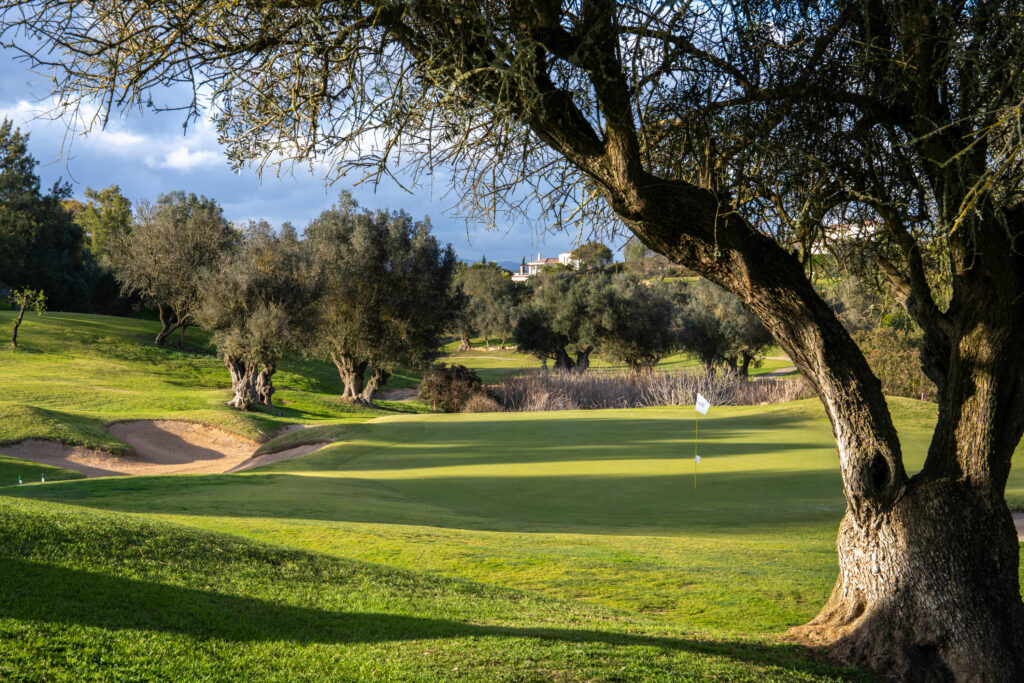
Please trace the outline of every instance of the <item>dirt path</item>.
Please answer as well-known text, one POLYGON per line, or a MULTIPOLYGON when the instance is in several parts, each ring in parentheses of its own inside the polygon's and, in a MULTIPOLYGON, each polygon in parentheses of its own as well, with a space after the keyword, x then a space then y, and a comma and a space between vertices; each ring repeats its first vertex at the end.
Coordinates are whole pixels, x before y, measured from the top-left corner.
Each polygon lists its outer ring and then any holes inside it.
POLYGON ((189 422, 145 420, 115 423, 109 427, 110 434, 132 446, 134 454, 119 456, 103 451, 39 440, 30 440, 0 448, 0 453, 13 457, 81 472, 88 477, 129 475, 196 474, 235 472, 308 454, 323 447, 323 443, 303 445, 271 454, 253 456, 260 444, 214 427, 189 422))
POLYGON ((396 388, 394 389, 388 389, 377 393, 374 398, 391 401, 408 401, 417 398, 419 391, 415 388, 396 388))
POLYGON ((757 376, 758 379, 780 377, 786 376, 798 370, 795 366, 789 366, 780 368, 773 371, 761 374, 757 376))

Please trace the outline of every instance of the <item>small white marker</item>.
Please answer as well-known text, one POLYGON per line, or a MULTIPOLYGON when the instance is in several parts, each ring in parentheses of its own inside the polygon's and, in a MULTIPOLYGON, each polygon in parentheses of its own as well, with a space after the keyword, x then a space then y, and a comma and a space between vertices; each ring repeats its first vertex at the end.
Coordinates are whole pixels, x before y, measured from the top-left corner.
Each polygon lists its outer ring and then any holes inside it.
POLYGON ((19 475, 18 480, 18 484, 20 485, 24 484, 23 483, 21 475, 19 475))
POLYGON ((45 474, 41 474, 41 482, 44 483, 45 483, 45 474))
POLYGON ((695 455, 695 462, 699 464, 701 462, 701 458, 699 455, 695 455))

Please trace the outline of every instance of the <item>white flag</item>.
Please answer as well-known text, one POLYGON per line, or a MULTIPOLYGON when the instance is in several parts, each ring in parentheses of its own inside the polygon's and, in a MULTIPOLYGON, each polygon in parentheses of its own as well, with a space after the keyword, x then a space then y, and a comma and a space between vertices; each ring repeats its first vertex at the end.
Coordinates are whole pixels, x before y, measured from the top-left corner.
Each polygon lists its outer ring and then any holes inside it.
POLYGON ((698 392, 697 396, 697 400, 695 406, 695 410, 701 414, 706 415, 711 405, 709 401, 700 394, 698 392))
POLYGON ((698 465, 701 461, 701 457, 699 455, 695 455, 695 461, 698 465))

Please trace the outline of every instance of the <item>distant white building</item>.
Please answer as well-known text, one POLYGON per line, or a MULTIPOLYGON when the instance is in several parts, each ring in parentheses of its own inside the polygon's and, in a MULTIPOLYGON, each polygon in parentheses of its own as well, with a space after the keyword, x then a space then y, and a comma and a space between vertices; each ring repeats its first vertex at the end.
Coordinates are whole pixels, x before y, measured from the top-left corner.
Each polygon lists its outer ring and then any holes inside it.
POLYGON ((536 259, 521 265, 519 271, 512 275, 513 282, 525 282, 531 277, 539 273, 546 267, 551 267, 561 265, 575 268, 579 268, 579 260, 573 257, 573 252, 563 252, 558 254, 558 258, 543 258, 539 252, 536 259))

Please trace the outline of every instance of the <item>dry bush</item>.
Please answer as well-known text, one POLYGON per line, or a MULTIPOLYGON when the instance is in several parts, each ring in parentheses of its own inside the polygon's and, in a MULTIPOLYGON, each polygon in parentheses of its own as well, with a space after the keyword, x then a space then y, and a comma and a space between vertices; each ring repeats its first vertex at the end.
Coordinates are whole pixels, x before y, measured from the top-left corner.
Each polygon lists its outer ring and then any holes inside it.
POLYGON ((733 373, 708 374, 700 370, 644 373, 640 375, 626 371, 607 371, 593 370, 583 375, 569 373, 541 371, 512 375, 490 389, 498 404, 508 411, 535 411, 642 407, 693 404, 698 392, 715 405, 755 405, 784 402, 815 396, 810 386, 802 377, 792 379, 772 378, 748 381, 733 373))
POLYGON ((435 364, 426 371, 418 389, 418 398, 427 402, 432 402, 436 409, 446 412, 459 412, 470 398, 482 392, 482 383, 476 372, 464 366, 456 364, 449 366, 442 364, 435 364))
POLYGON ((495 399, 485 393, 481 392, 473 395, 463 404, 462 412, 469 413, 502 412, 504 409, 495 399))

